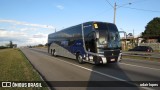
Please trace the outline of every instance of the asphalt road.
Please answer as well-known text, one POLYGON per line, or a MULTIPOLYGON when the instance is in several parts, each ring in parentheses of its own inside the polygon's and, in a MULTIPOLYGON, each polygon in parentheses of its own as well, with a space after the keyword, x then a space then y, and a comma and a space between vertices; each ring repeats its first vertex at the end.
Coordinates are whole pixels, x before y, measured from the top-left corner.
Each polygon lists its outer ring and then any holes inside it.
POLYGON ((56 82, 51 82, 49 83, 53 90, 104 90, 160 90, 160 68, 160 63, 156 62, 147 61, 139 60, 133 60, 125 59, 118 63, 113 63, 105 65, 98 65, 98 66, 87 63, 83 64, 79 64, 76 60, 71 59, 62 57, 54 57, 47 53, 47 49, 31 48, 21 48, 21 51, 24 53, 31 63, 40 74, 48 81, 62 81, 61 83, 62 87, 57 86, 56 82), (159 86, 159 87, 129 87, 136 84, 138 86, 144 84, 152 85, 148 83, 150 83, 154 84, 159 86), (63 87, 64 86, 62 85, 66 83, 68 83, 76 86, 73 87, 63 87), (127 87, 121 87, 121 83, 122 85, 124 81, 126 86, 127 87), (85 82, 87 81, 99 81, 97 82, 85 82), (107 85, 110 85, 110 83, 112 87, 107 87, 107 85), (152 82, 154 81, 159 81, 159 82, 152 82), (77 85, 77 83, 82 83, 77 85), (74 81, 78 81, 79 82, 74 82, 74 81), (65 82, 68 81, 70 82, 65 82))

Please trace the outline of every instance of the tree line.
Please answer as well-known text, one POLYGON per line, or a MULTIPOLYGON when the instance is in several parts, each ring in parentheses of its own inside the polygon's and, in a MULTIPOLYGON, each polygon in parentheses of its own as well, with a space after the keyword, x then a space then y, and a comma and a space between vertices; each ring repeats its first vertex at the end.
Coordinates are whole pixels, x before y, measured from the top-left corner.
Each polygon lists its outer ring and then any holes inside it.
POLYGON ((10 42, 4 46, 0 46, 0 49, 11 48, 15 47, 14 46, 13 42, 12 41, 8 41, 10 42))
POLYGON ((142 32, 142 36, 140 36, 146 40, 149 39, 157 39, 158 42, 160 42, 160 17, 154 17, 156 18, 152 18, 154 19, 152 20, 146 25, 145 30, 146 31, 142 32))

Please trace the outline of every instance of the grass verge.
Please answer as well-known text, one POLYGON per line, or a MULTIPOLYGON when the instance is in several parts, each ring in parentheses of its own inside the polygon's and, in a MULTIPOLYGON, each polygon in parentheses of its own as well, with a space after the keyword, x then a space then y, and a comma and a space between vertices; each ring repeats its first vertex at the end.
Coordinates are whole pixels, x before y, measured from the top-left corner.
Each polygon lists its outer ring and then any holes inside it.
POLYGON ((160 62, 160 59, 154 58, 145 57, 135 56, 122 56, 122 59, 125 58, 129 59, 127 58, 131 59, 144 60, 151 61, 160 62))
MULTIPOLYGON (((35 71, 34 70, 32 66, 27 59, 19 49, 5 49, 0 51, 0 81, 42 81, 42 79, 41 79, 39 74, 35 71)), ((8 88, 2 88, 1 86, 0 90, 14 90, 12 89, 17 90, 48 90, 48 88, 47 87, 35 88, 29 88, 25 87, 21 88, 16 87, 8 88)))

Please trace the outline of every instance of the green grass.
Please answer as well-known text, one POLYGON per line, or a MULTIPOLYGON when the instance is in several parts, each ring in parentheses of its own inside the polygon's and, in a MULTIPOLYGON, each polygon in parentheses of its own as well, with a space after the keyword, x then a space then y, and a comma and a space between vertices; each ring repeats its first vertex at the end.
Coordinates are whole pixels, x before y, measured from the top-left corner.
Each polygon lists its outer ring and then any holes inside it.
POLYGON ((128 58, 132 59, 143 60, 153 61, 160 62, 160 59, 152 58, 146 57, 134 56, 122 56, 122 59, 125 58, 129 59, 128 58))
MULTIPOLYGON (((0 81, 42 81, 38 73, 35 71, 34 70, 32 66, 22 52, 18 49, 3 49, 5 50, 0 50, 0 81)), ((34 89, 39 90, 45 90, 49 89, 45 87, 41 88, 2 88, 1 86, 0 90, 14 90, 12 89, 19 90, 36 90, 34 89)))

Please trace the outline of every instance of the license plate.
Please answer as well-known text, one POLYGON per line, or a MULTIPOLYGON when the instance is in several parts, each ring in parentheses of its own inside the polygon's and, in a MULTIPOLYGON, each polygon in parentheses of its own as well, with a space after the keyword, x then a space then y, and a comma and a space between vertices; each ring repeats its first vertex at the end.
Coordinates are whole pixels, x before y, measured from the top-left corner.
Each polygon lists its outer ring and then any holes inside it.
POLYGON ((115 61, 115 59, 111 59, 111 61, 115 61))

